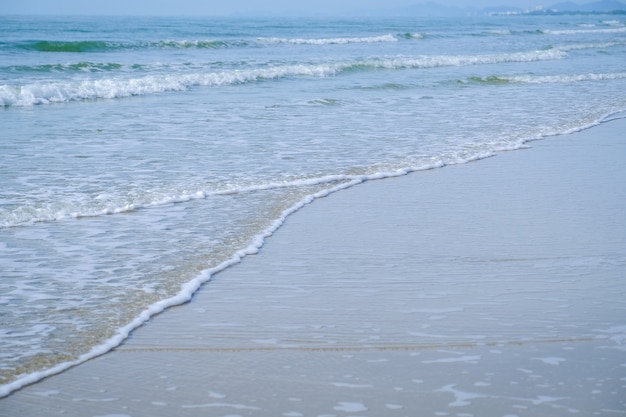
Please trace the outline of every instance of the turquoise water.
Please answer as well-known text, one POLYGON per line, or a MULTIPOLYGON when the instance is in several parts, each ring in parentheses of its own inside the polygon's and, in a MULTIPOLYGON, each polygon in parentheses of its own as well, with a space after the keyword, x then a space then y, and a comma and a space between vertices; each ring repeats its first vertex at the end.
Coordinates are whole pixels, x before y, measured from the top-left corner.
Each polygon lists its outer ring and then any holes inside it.
POLYGON ((135 327, 166 306, 184 302, 212 273, 255 251, 288 214, 317 197, 368 180, 471 161, 525 146, 526 142, 587 128, 626 108, 626 22, 622 16, 501 17, 426 20, 418 18, 317 20, 311 19, 0 17, 5 34, 0 44, 0 337, 0 395, 116 346, 135 327))

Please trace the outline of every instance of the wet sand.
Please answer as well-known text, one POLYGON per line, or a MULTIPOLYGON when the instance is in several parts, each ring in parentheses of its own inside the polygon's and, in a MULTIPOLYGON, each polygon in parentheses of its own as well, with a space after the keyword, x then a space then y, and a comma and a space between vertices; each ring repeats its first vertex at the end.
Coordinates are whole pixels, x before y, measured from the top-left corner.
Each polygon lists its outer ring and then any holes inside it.
POLYGON ((318 200, 289 217, 257 254, 216 275, 188 304, 168 310, 134 332, 128 341, 112 352, 0 399, 0 416, 326 416, 626 416, 626 133, 626 118, 573 134, 530 143, 531 149, 509 152, 473 163, 414 173, 400 178, 372 181, 318 200))

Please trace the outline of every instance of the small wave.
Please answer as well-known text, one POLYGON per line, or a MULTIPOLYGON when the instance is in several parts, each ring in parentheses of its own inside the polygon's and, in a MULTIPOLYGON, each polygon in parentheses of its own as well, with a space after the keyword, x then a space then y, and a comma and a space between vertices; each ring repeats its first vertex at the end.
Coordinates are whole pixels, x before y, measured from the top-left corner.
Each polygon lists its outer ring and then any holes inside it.
POLYGON ((608 48, 626 46, 626 41, 620 42, 610 42, 594 44, 589 44, 567 45, 561 46, 554 48, 565 52, 576 50, 597 49, 604 49, 608 48))
POLYGON ((385 83, 383 84, 375 85, 358 87, 358 89, 369 90, 402 90, 412 88, 412 85, 407 84, 393 83, 385 83))
POLYGON ((549 50, 547 51, 538 51, 491 55, 427 55, 415 57, 402 57, 390 59, 377 59, 359 62, 345 68, 348 70, 364 68, 383 69, 425 68, 431 68, 451 66, 464 66, 520 62, 529 62, 547 60, 556 60, 565 58, 567 55, 564 51, 558 50, 549 50))
POLYGON ((477 37, 485 37, 506 36, 510 36, 514 34, 511 30, 507 29, 490 29, 488 30, 484 30, 477 32, 471 32, 467 34, 468 36, 477 37))
POLYGON ((166 40, 147 45, 149 46, 167 48, 194 49, 217 49, 235 47, 248 46, 250 43, 243 41, 233 41, 211 40, 166 40))
POLYGON ((409 40, 420 40, 425 38, 426 36, 425 34, 419 33, 412 33, 406 32, 408 33, 398 34, 397 37, 402 38, 409 40))
MULTIPOLYGON (((490 76, 486 77, 471 77, 467 80, 472 83, 484 84, 495 85, 507 84, 511 82, 510 78, 495 76, 490 76)), ((461 81, 459 81, 463 83, 465 82, 461 81)))
POLYGON ((121 42, 97 41, 59 41, 41 40, 17 44, 12 46, 22 49, 43 52, 92 53, 95 52, 104 52, 128 49, 130 50, 148 48, 204 49, 213 49, 250 46, 250 42, 239 40, 231 41, 204 39, 197 40, 165 40, 150 42, 129 42, 125 43, 121 42))
POLYGON ((121 47, 121 44, 101 41, 35 41, 19 45, 23 49, 32 50, 42 52, 70 52, 74 53, 91 52, 101 52, 121 47))
POLYGON ((534 84, 563 83, 569 83, 589 81, 608 81, 613 80, 626 79, 626 72, 621 73, 589 74, 559 75, 545 76, 536 76, 532 75, 522 76, 499 76, 477 77, 470 77, 466 80, 459 80, 460 83, 473 83, 495 85, 500 85, 513 83, 534 84))
POLYGON ((307 103, 314 105, 333 106, 341 105, 342 104, 341 100, 329 98, 322 98, 318 99, 311 100, 307 103))
POLYGON ((540 31, 541 33, 549 35, 566 35, 589 34, 596 34, 619 33, 626 33, 626 27, 620 27, 618 28, 594 29, 578 29, 556 30, 551 30, 545 29, 540 31))
POLYGON ((495 29, 493 30, 489 30, 485 32, 487 35, 494 36, 507 36, 512 35, 512 31, 507 29, 495 29))
POLYGON ((123 64, 113 63, 76 62, 78 63, 60 64, 51 64, 30 66, 26 65, 16 65, 5 67, 0 69, 6 69, 19 72, 38 72, 42 73, 53 72, 107 72, 119 70, 123 68, 123 64))
POLYGON ((302 45, 326 45, 339 44, 362 43, 396 42, 397 38, 390 34, 372 37, 357 37, 335 38, 262 38, 258 38, 258 41, 262 43, 289 44, 302 45))
POLYGON ((626 72, 620 73, 612 73, 596 74, 592 73, 588 74, 561 75, 547 76, 517 76, 509 78, 511 82, 539 84, 550 83, 568 83, 588 81, 604 81, 626 79, 626 72))
POLYGON ((620 27, 624 27, 625 25, 625 23, 621 21, 617 20, 604 20, 606 21, 602 21, 601 23, 608 26, 620 27))

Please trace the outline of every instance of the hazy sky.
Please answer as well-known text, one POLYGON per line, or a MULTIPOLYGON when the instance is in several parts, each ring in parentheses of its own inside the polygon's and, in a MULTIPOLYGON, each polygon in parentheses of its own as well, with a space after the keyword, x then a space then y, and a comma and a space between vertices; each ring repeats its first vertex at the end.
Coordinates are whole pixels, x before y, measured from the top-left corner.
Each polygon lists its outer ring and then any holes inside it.
MULTIPOLYGON (((388 8, 425 3, 432 0, 270 0, 109 0, 0 0, 0 14, 89 14, 130 15, 226 15, 234 13, 246 13, 262 11, 273 13, 295 12, 306 13, 342 13, 361 10, 388 8)), ((447 6, 460 6, 483 7, 498 5, 516 6, 522 8, 529 8, 541 4, 543 0, 434 0, 438 3, 447 6)), ((547 2, 546 6, 559 1, 547 2)))

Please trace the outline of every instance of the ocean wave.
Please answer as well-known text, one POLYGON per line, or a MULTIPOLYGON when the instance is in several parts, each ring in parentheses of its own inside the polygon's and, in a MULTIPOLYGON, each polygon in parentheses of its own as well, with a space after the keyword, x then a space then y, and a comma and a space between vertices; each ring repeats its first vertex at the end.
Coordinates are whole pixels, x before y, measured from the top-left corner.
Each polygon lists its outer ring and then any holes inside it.
MULTIPOLYGON (((29 66, 31 65, 13 65, 6 67, 0 67, 0 70, 5 70, 28 73, 31 72, 39 73, 56 72, 108 72, 122 69, 125 65, 117 63, 102 63, 82 61, 81 62, 61 64, 46 64, 29 66)), ((136 69, 141 66, 134 65, 133 68, 136 69)))
POLYGON ((218 40, 203 39, 199 40, 166 40, 145 44, 145 46, 150 47, 172 48, 187 49, 215 49, 251 46, 250 42, 242 40, 227 41, 223 40, 218 40))
POLYGON ((498 76, 476 77, 470 77, 466 80, 458 80, 462 83, 472 83, 496 85, 508 84, 512 83, 529 84, 567 83, 590 81, 608 81, 613 80, 626 79, 626 71, 619 73, 610 73, 596 74, 592 73, 586 74, 555 75, 549 76, 538 76, 534 75, 518 76, 498 76))
MULTIPOLYGON (((378 36, 366 37, 311 38, 258 38, 254 40, 235 39, 231 40, 213 39, 170 39, 155 41, 127 42, 119 42, 92 40, 68 41, 44 40, 38 40, 14 44, 8 43, 1 43, 4 48, 13 48, 43 52, 88 53, 105 52, 128 49, 132 50, 156 48, 171 49, 211 49, 257 47, 269 44, 316 45, 393 42, 399 41, 394 35, 387 34, 378 36)), ((407 34, 402 36, 408 39, 418 39, 423 36, 419 34, 407 34)))
POLYGON ((609 42, 593 44, 564 45, 554 48, 565 52, 577 50, 596 49, 604 49, 616 47, 626 46, 626 41, 619 42, 609 42))
POLYGON ((420 40, 426 38, 426 35, 421 33, 415 33, 405 32, 407 33, 398 34, 397 37, 402 38, 409 40, 420 40))
POLYGON ((346 72, 384 69, 388 70, 443 67, 448 66, 463 66, 561 59, 567 56, 565 52, 558 50, 539 51, 493 55, 445 55, 387 58, 316 64, 279 65, 275 67, 202 73, 174 73, 133 78, 113 78, 93 80, 79 80, 52 82, 43 82, 24 85, 0 85, 0 106, 27 106, 85 100, 122 98, 141 95, 187 90, 192 87, 201 86, 207 87, 240 84, 298 76, 321 77, 333 76, 346 72))
POLYGON ((492 29, 494 30, 489 30, 485 32, 484 33, 490 36, 508 36, 513 34, 513 32, 511 30, 507 29, 492 29))
POLYGON ((270 38, 258 38, 258 41, 262 43, 283 44, 308 45, 325 45, 340 44, 363 43, 395 42, 399 39, 390 34, 371 37, 352 37, 330 38, 278 38, 274 37, 270 38))
POLYGON ((567 55, 565 51, 557 50, 549 50, 545 51, 539 51, 486 55, 438 55, 411 57, 402 57, 391 59, 370 60, 354 65, 355 68, 366 67, 388 69, 421 68, 431 68, 451 66, 464 66, 520 62, 530 62, 548 60, 556 60, 565 58, 567 55))
POLYGON ((114 49, 118 49, 124 46, 123 44, 119 43, 100 41, 57 41, 39 40, 41 41, 36 41, 19 44, 18 47, 22 49, 38 51, 39 52, 69 52, 73 53, 90 52, 102 52, 114 49))
POLYGON ((15 44, 4 44, 5 48, 15 47, 19 49, 31 50, 39 52, 55 52, 78 53, 110 52, 111 51, 128 49, 130 50, 155 48, 194 49, 213 49, 250 46, 251 42, 240 40, 228 40, 199 39, 195 40, 170 40, 131 42, 91 41, 59 41, 41 40, 15 44))
POLYGON ((620 27, 624 27, 625 25, 625 23, 621 21, 617 20, 604 20, 606 21, 602 21, 601 23, 608 26, 620 27))
POLYGON ((617 28, 613 28, 591 29, 574 29, 552 30, 546 29, 540 30, 540 33, 551 35, 566 35, 589 34, 605 34, 616 33, 614 34, 622 33, 626 33, 626 27, 619 27, 617 28))
POLYGON ((323 76, 335 74, 336 70, 332 65, 289 65, 272 68, 228 71, 209 73, 152 75, 138 78, 123 79, 109 79, 51 82, 45 82, 16 86, 0 85, 0 106, 26 106, 84 100, 122 98, 141 95, 177 91, 183 91, 195 86, 215 86, 239 84, 267 79, 274 79, 289 76, 323 76))
POLYGON ((510 77, 511 82, 539 84, 550 83, 568 83, 586 81, 601 81, 626 79, 626 72, 622 72, 618 73, 610 73, 596 74, 592 73, 588 74, 559 75, 549 76, 520 76, 510 77))

